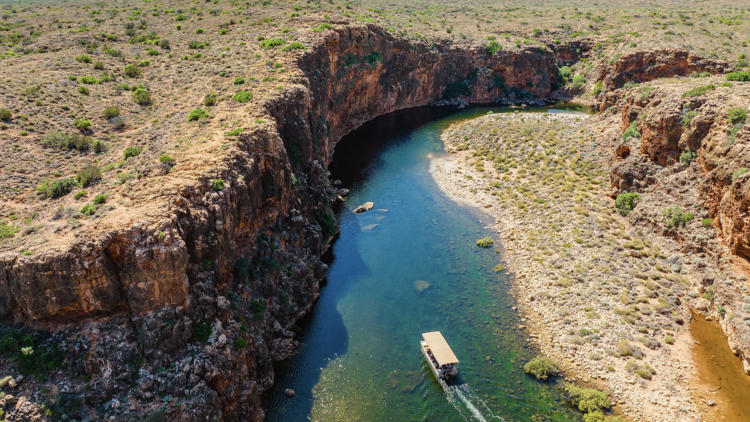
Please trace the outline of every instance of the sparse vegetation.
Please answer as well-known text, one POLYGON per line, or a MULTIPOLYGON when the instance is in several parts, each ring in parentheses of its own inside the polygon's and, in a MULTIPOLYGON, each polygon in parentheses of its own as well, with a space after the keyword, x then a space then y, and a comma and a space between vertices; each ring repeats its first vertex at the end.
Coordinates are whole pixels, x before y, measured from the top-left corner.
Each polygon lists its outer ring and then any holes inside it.
POLYGON ((560 372, 558 363, 552 359, 544 357, 535 357, 524 366, 524 372, 529 375, 531 375, 538 379, 545 380, 545 381, 550 377, 558 376, 560 372))
POLYGON ((476 245, 485 248, 488 248, 494 244, 494 240, 492 238, 488 237, 484 237, 484 238, 477 240, 476 245))
POLYGON ((189 113, 188 117, 188 121, 196 121, 204 118, 208 118, 210 117, 208 113, 205 110, 201 109, 194 109, 189 113))

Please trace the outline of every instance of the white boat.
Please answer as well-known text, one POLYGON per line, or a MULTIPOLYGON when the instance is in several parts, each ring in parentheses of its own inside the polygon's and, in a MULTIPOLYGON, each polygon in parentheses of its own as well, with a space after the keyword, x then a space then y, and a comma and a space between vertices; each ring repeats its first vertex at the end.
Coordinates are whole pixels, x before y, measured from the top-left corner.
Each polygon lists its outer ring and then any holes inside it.
POLYGON ((436 378, 448 381, 456 377, 457 373, 457 369, 456 365, 459 361, 440 332, 436 332, 422 333, 421 350, 424 358, 436 377, 436 378))

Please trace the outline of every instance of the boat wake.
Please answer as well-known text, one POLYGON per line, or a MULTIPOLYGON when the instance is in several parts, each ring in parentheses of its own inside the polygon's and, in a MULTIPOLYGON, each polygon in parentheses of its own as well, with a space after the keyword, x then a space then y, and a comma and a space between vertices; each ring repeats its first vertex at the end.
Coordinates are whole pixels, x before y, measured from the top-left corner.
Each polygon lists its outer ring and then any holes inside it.
POLYGON ((504 421, 502 417, 494 415, 483 400, 480 399, 471 389, 468 384, 452 385, 447 385, 444 380, 439 380, 440 384, 445 392, 448 400, 461 415, 465 421, 470 421, 487 422, 495 420, 504 421))

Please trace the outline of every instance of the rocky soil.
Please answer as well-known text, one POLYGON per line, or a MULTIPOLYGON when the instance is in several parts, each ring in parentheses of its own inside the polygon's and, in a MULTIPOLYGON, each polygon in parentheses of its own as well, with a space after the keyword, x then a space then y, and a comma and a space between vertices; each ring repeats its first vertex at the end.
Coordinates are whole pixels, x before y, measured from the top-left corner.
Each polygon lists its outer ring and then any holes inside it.
MULTIPOLYGON (((704 273, 719 270, 714 259, 684 248, 680 242, 638 222, 635 211, 627 218, 615 208, 609 190, 609 146, 598 141, 597 121, 584 115, 555 115, 514 113, 490 115, 456 125, 444 132, 443 140, 456 159, 434 162, 433 175, 443 189, 456 200, 486 209, 497 217, 497 224, 491 227, 502 239, 504 261, 508 267, 497 270, 511 272, 517 283, 516 294, 526 327, 545 353, 563 363, 566 373, 578 380, 609 390, 617 411, 634 420, 692 420, 708 406, 693 396, 695 370, 690 351, 693 343, 686 323, 691 319, 691 307, 706 310, 711 302, 699 297, 705 290, 704 273)), ((715 230, 692 222, 690 228, 707 239, 715 235, 715 230)), ((739 274, 723 273, 730 282, 741 283, 743 279, 739 274)))

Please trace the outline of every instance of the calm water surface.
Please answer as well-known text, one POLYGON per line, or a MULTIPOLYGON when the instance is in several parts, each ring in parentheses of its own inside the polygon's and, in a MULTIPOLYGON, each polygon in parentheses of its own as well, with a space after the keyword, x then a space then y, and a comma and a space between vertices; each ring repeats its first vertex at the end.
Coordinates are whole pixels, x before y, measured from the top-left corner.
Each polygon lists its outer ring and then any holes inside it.
MULTIPOLYGON (((278 366, 275 386, 263 397, 268 421, 362 421, 581 421, 579 413, 565 406, 555 384, 536 382, 524 375, 521 366, 536 354, 519 327, 507 273, 492 271, 500 261, 494 248, 477 248, 476 239, 494 234, 484 228, 493 220, 457 204, 442 194, 428 173, 430 159, 444 154, 440 134, 451 124, 486 114, 490 110, 507 113, 508 108, 486 107, 460 111, 430 108, 412 109, 380 117, 348 135, 337 146, 331 169, 333 178, 353 190, 339 214, 341 233, 335 244, 325 287, 310 316, 302 324, 299 354, 278 366), (420 355, 419 342, 422 332, 441 331, 460 360, 460 386, 446 389, 438 383, 420 355), (374 209, 361 215, 351 211, 368 200, 374 202, 374 209), (431 285, 421 293, 414 285, 420 279, 431 285), (291 400, 283 394, 288 387, 297 391, 291 400)), ((566 112, 561 109, 525 109, 531 112, 566 112)))

